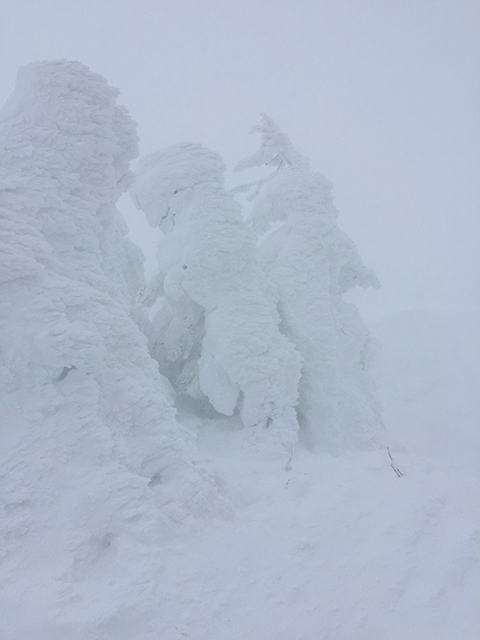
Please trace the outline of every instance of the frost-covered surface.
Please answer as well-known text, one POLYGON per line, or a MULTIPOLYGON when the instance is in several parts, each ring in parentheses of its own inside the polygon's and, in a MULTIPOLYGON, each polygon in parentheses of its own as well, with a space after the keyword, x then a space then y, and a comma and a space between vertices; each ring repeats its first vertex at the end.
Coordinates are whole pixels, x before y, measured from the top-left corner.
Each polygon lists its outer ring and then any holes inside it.
POLYGON ((480 478, 478 469, 415 454, 393 451, 396 463, 406 475, 399 479, 390 468, 386 451, 355 453, 333 458, 297 450, 289 473, 264 461, 255 462, 235 453, 235 435, 228 435, 222 425, 202 424, 201 443, 209 453, 226 484, 226 494, 235 505, 235 519, 210 521, 193 535, 181 534, 164 542, 162 551, 153 557, 147 542, 142 553, 124 553, 123 549, 94 566, 88 587, 97 607, 84 610, 73 600, 43 600, 41 591, 42 571, 31 577, 31 585, 9 609, 4 619, 4 640, 181 640, 186 637, 195 640, 338 640, 398 640, 411 639, 474 640, 480 627, 480 532, 478 524, 480 478), (119 573, 130 570, 135 561, 143 572, 127 594, 104 592, 105 581, 121 583, 119 573), (154 562, 158 568, 153 580, 149 567, 154 562))
MULTIPOLYGON (((211 520, 195 530, 163 538, 161 550, 145 538, 137 547, 124 546, 89 566, 88 594, 90 605, 71 597, 71 587, 62 594, 45 592, 45 576, 51 564, 59 561, 54 544, 35 549, 45 563, 29 571, 21 562, 3 569, 10 579, 1 596, 8 598, 0 619, 1 640, 204 640, 332 640, 477 639, 480 622, 480 526, 480 440, 478 400, 471 392, 478 381, 478 363, 472 371, 468 357, 475 343, 457 335, 459 312, 381 308, 368 316, 385 346, 383 357, 385 414, 395 421, 393 457, 405 476, 397 478, 385 451, 352 453, 337 457, 307 453, 298 447, 289 472, 269 461, 245 459, 239 433, 214 420, 198 424, 201 446, 224 481, 224 493, 236 507, 234 520, 211 520), (395 352, 399 330, 402 334, 403 349, 395 352), (419 415, 415 430, 404 420, 419 415), (128 585, 121 579, 125 573, 137 578, 128 585), (455 392, 462 386, 465 392, 459 403, 455 392)), ((84 551, 91 558, 103 547, 99 541, 84 551)), ((27 548, 36 545, 35 538, 26 536, 21 543, 27 548)), ((81 491, 88 494, 92 487, 86 482, 81 491)), ((58 503, 60 513, 67 506, 58 503)), ((93 510, 84 517, 94 518, 93 510)))
POLYGON ((480 627, 480 503, 479 308, 433 309, 380 308, 369 310, 369 322, 384 345, 376 364, 394 459, 405 476, 398 478, 385 451, 350 453, 341 456, 315 455, 297 446, 289 471, 277 461, 244 455, 248 445, 238 427, 239 417, 204 419, 181 413, 182 429, 175 423, 164 386, 146 352, 145 341, 128 318, 132 297, 141 278, 138 260, 122 239, 122 225, 113 206, 116 179, 103 182, 104 201, 93 184, 100 174, 120 175, 107 169, 121 147, 125 152, 122 174, 134 149, 134 138, 126 135, 124 147, 109 135, 115 95, 100 78, 81 65, 60 63, 26 68, 17 95, 0 119, 5 162, 1 167, 1 275, 0 519, 0 640, 447 640, 477 640, 480 627), (84 90, 76 103, 101 140, 92 139, 77 111, 69 144, 62 144, 63 130, 51 123, 62 110, 57 102, 40 98, 56 92, 71 100, 74 86, 84 90), (72 164, 80 127, 90 152, 95 141, 107 166, 92 152, 93 174, 58 172, 58 163, 72 164), (200 451, 222 488, 223 503, 193 463, 193 439, 197 432, 200 451), (229 504, 228 518, 202 519, 198 513, 229 504), (173 463, 150 480, 156 460, 173 463), (94 115, 105 125, 96 130, 89 118, 94 115))
POLYGON ((238 170, 261 165, 275 166, 277 170, 258 185, 251 214, 252 225, 260 233, 266 232, 274 222, 282 225, 269 234, 260 246, 260 256, 269 280, 275 289, 284 332, 296 346, 304 359, 298 409, 299 420, 306 441, 322 450, 338 452, 351 449, 370 449, 378 444, 381 428, 381 419, 372 378, 369 372, 372 352, 370 335, 355 306, 344 301, 342 295, 353 287, 379 286, 375 275, 364 266, 352 241, 336 224, 337 211, 333 204, 331 184, 321 174, 312 172, 307 161, 293 147, 289 140, 267 116, 262 115, 262 124, 253 130, 262 133, 262 143, 258 153, 236 165, 238 170))
MULTIPOLYGON (((97 563, 110 562, 104 558, 141 554, 145 540, 152 544, 176 523, 211 510, 216 493, 213 482, 195 468, 193 436, 177 423, 167 387, 148 353, 147 343, 130 316, 130 308, 141 274, 141 259, 124 237, 125 226, 114 204, 131 182, 129 162, 138 153, 135 126, 125 109, 116 105, 117 91, 80 63, 61 61, 36 63, 20 69, 16 90, 0 114, 1 173, 0 178, 0 371, 1 579, 3 621, 9 609, 36 590, 38 614, 50 602, 71 602, 89 618, 97 608, 89 585, 97 563)), ((115 609, 125 584, 135 584, 141 569, 132 572, 133 565, 114 585, 106 575, 103 586, 115 609)), ((24 607, 18 615, 30 615, 24 607)))
POLYGON ((137 206, 144 210, 152 227, 159 226, 165 234, 158 248, 159 274, 145 294, 146 303, 152 305, 161 295, 160 309, 153 319, 149 333, 152 352, 180 395, 187 395, 201 402, 205 397, 218 412, 231 416, 238 407, 245 427, 266 430, 285 445, 292 445, 296 440, 298 428, 294 409, 300 372, 300 357, 288 340, 278 329, 280 320, 274 303, 269 295, 264 275, 257 261, 254 235, 242 219, 239 206, 224 188, 224 166, 220 156, 197 144, 180 144, 141 160, 137 169, 137 178, 132 194, 137 206))

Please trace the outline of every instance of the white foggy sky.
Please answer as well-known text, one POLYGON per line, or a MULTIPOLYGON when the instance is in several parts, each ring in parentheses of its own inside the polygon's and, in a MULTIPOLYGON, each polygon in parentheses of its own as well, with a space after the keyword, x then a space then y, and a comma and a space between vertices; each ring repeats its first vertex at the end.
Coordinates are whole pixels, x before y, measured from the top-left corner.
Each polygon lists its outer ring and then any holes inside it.
MULTIPOLYGON (((333 181, 340 226, 354 238, 367 265, 374 267, 383 283, 383 293, 373 293, 370 299, 399 300, 404 304, 480 302, 479 254, 480 232, 479 210, 480 90, 480 3, 474 0, 82 0, 3 0, 0 9, 0 103, 13 91, 17 67, 35 60, 64 58, 79 59, 120 89, 122 102, 138 122, 142 153, 148 153, 173 143, 188 140, 200 142, 219 152, 229 166, 257 148, 258 139, 247 134, 264 110, 286 131, 299 151, 311 159, 311 165, 333 181)), ((132 218, 132 208, 125 198, 119 205, 132 218)), ((145 224, 139 217, 137 238, 145 234, 145 224)))

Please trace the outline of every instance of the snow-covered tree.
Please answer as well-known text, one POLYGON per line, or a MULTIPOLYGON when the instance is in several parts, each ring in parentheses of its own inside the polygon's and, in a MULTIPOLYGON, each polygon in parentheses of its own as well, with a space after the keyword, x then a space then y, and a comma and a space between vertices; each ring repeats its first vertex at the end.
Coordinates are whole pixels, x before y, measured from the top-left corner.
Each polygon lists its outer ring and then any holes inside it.
POLYGON ((319 448, 337 452, 349 449, 375 447, 378 442, 381 424, 374 386, 369 370, 371 351, 370 335, 355 306, 344 301, 341 295, 353 287, 378 286, 376 276, 364 266, 352 241, 337 225, 337 211, 333 203, 331 184, 326 178, 310 169, 308 160, 299 154, 288 139, 268 116, 262 114, 262 123, 253 129, 262 135, 260 151, 236 165, 238 170, 265 165, 275 167, 276 171, 257 183, 252 198, 251 224, 261 234, 273 228, 260 245, 260 258, 270 283, 275 289, 284 332, 297 347, 304 360, 300 388, 300 398, 297 412, 302 432, 307 442, 319 448))
POLYGON ((245 427, 267 428, 282 444, 291 445, 296 440, 298 427, 294 408, 297 398, 301 361, 294 347, 278 329, 280 318, 267 289, 265 276, 257 261, 254 234, 242 218, 240 207, 224 188, 224 163, 217 154, 198 144, 179 144, 145 158, 138 163, 137 176, 132 195, 136 205, 145 212, 151 226, 160 228, 164 233, 158 248, 159 273, 145 294, 145 301, 151 305, 159 299, 160 308, 154 317, 150 331, 151 351, 179 394, 189 396, 200 403, 205 399, 220 413, 230 416, 238 408, 245 427))
POLYGON ((148 352, 147 341, 129 314, 142 269, 140 256, 124 238, 125 226, 114 203, 132 181, 128 162, 138 154, 135 124, 124 108, 116 104, 118 91, 78 62, 59 61, 30 64, 19 71, 16 90, 0 113, 0 475, 2 479, 0 537, 10 540, 2 557, 8 567, 19 563, 26 569, 17 578, 20 592, 38 562, 46 563, 41 585, 50 595, 75 573, 82 577, 108 548, 134 544, 132 535, 155 541, 171 517, 179 521, 207 508, 216 493, 210 481, 196 469, 192 438, 176 421, 168 384, 159 374, 157 365, 148 352))

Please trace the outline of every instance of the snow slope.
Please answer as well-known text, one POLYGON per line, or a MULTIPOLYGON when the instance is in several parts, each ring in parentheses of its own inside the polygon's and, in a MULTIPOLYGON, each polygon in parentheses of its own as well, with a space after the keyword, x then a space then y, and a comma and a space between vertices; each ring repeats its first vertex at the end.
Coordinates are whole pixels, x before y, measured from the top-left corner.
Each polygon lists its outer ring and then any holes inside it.
POLYGON ((397 461, 407 476, 396 478, 385 453, 351 454, 336 459, 302 453, 294 460, 292 473, 272 473, 260 466, 247 469, 227 458, 221 462, 229 468, 239 507, 236 522, 208 528, 192 546, 178 548, 179 556, 168 561, 165 583, 170 585, 163 603, 159 638, 221 638, 267 640, 373 640, 413 638, 431 638, 473 640, 477 635, 480 623, 478 609, 480 548, 478 474, 467 470, 438 467, 425 459, 400 457, 397 461))
POLYGON ((146 547, 143 555, 116 554, 97 565, 89 583, 88 598, 45 602, 34 585, 41 583, 41 573, 24 596, 23 603, 11 603, 3 640, 180 640, 187 637, 193 640, 399 640, 408 639, 473 640, 478 637, 480 582, 479 473, 475 470, 436 462, 420 456, 396 454, 396 462, 406 476, 400 478, 391 470, 386 452, 354 453, 335 458, 298 451, 290 473, 261 461, 247 460, 232 453, 235 437, 226 437, 224 427, 213 424, 203 432, 202 444, 214 459, 236 508, 236 519, 211 521, 194 533, 183 534, 164 540, 162 552, 146 547), (122 582, 122 573, 132 574, 132 563, 141 564, 143 577, 112 593, 112 584, 122 582), (154 576, 147 568, 156 566, 154 576))
POLYGON ((375 366, 391 439, 396 445, 422 454, 478 467, 480 459, 480 309, 472 305, 455 307, 389 308, 373 311, 370 324, 381 346, 375 366))

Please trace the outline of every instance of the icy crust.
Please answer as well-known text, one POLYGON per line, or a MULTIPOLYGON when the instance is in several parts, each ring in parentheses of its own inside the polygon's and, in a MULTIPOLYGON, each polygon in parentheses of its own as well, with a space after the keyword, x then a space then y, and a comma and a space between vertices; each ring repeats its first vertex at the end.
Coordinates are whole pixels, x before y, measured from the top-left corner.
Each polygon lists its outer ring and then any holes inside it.
POLYGON ((259 248, 261 263, 276 294, 284 333, 294 343, 304 359, 297 412, 304 437, 312 445, 328 451, 339 452, 351 449, 369 449, 378 445, 381 428, 381 419, 372 378, 369 372, 372 348, 370 335, 355 306, 345 302, 341 295, 355 286, 379 286, 375 275, 364 266, 351 239, 338 228, 336 221, 338 213, 333 203, 332 184, 320 174, 311 171, 307 160, 298 154, 288 139, 268 117, 263 115, 261 125, 253 129, 263 134, 260 152, 238 164, 236 170, 262 164, 274 166, 277 170, 257 185, 250 218, 253 226, 260 234, 267 231, 274 222, 278 228, 268 235, 259 248))
POLYGON ((145 303, 151 305, 156 302, 160 306, 148 331, 152 352, 179 395, 185 395, 197 401, 196 410, 207 399, 217 412, 230 416, 238 409, 246 427, 269 431, 279 441, 290 446, 296 441, 298 428, 294 407, 296 403, 301 360, 291 343, 278 330, 280 319, 257 260, 254 235, 242 219, 239 206, 223 187, 224 164, 217 154, 196 144, 180 144, 141 160, 138 165, 138 176, 131 193, 138 207, 144 210, 152 226, 160 226, 165 235, 158 248, 159 275, 145 293, 145 303))
MULTIPOLYGON (((31 589, 38 571, 47 598, 74 596, 70 583, 86 575, 104 553, 115 554, 122 545, 132 550, 141 540, 155 543, 172 524, 212 510, 216 494, 212 480, 196 467, 193 437, 176 422, 168 390, 147 350, 147 341, 129 315, 142 270, 140 257, 124 239, 125 227, 114 203, 131 182, 129 163, 138 151, 134 124, 123 107, 116 106, 117 91, 107 86, 105 80, 77 62, 37 62, 20 70, 16 91, 0 115, 1 176, 0 185, 0 391, 1 529, 4 589, 31 589)), ((132 563, 121 578, 135 583, 137 571, 132 563)))

